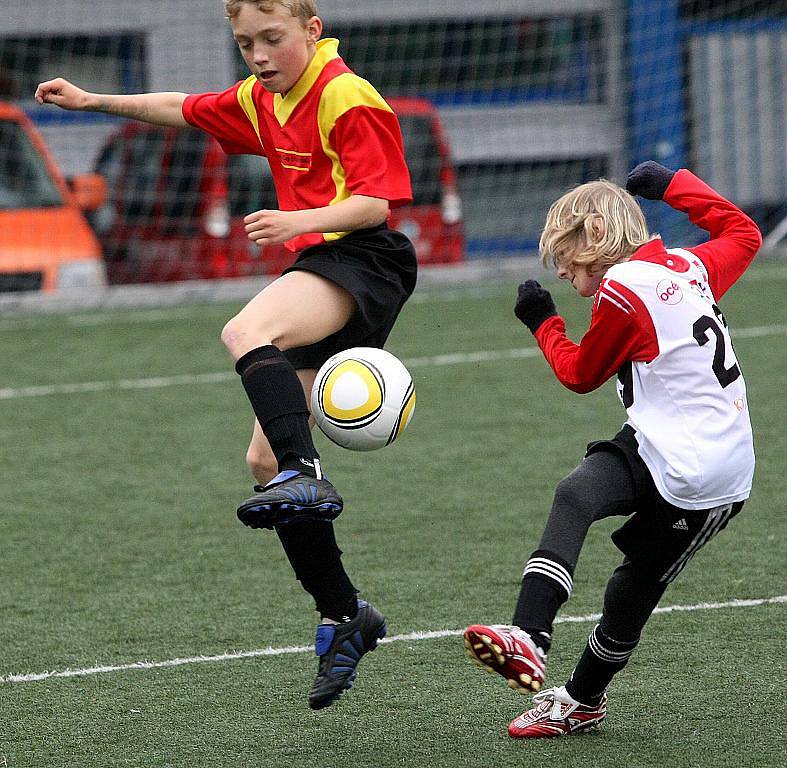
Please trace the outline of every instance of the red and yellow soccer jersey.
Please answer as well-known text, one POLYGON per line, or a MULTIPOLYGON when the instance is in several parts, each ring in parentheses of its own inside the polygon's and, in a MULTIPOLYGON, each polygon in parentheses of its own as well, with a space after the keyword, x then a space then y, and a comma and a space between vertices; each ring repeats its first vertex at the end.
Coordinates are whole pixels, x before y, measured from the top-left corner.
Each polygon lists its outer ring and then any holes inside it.
MULTIPOLYGON (((305 210, 339 203, 354 194, 386 199, 393 208, 411 202, 412 196, 409 172, 405 163, 401 131, 395 114, 374 88, 350 70, 338 54, 338 40, 329 38, 318 41, 315 56, 298 81, 286 95, 268 93, 252 76, 223 92, 187 96, 183 106, 183 115, 188 122, 214 136, 228 154, 261 154, 269 160, 281 210, 305 210)), ((284 244, 292 251, 342 237, 346 232, 333 233, 311 233, 299 236, 284 244)))

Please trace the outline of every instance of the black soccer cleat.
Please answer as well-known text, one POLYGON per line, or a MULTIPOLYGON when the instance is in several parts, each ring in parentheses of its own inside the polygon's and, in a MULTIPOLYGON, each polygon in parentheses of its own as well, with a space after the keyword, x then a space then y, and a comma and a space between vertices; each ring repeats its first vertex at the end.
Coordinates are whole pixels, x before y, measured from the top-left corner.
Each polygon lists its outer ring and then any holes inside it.
POLYGON ((308 695, 308 705, 315 710, 322 709, 332 704, 343 692, 351 687, 357 675, 357 666, 362 656, 376 648, 379 640, 386 635, 387 629, 385 617, 374 607, 363 600, 358 600, 359 609, 356 617, 350 621, 340 624, 319 624, 316 632, 315 653, 320 657, 317 676, 308 695))
POLYGON ((257 485, 253 488, 257 493, 242 503, 237 510, 237 515, 241 522, 248 527, 273 529, 275 525, 285 524, 297 519, 308 519, 322 521, 331 521, 339 515, 343 508, 343 500, 331 483, 324 478, 317 479, 293 470, 287 470, 280 473, 264 486, 257 485))

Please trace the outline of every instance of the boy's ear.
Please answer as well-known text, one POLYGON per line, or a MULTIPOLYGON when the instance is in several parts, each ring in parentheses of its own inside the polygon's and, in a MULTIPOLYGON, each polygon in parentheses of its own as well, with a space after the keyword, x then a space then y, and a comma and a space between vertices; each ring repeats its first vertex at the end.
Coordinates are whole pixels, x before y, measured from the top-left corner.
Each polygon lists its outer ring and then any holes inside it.
POLYGON ((588 234, 591 238, 591 242, 596 243, 602 240, 606 233, 606 225, 603 215, 597 214, 591 217, 588 234))
POLYGON ((308 21, 306 25, 307 37, 308 42, 315 43, 319 40, 323 30, 323 25, 321 20, 318 16, 313 16, 308 21))

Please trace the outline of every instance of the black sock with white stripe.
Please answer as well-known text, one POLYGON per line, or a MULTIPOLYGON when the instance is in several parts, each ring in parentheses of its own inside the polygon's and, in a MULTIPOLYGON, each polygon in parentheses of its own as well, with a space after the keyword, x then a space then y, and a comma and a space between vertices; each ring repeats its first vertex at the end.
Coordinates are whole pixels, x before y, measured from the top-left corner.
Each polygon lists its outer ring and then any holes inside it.
POLYGON ((566 685, 566 690, 573 698, 582 703, 591 706, 598 703, 615 674, 624 668, 640 640, 622 642, 606 636, 602 631, 600 625, 596 625, 588 638, 588 642, 581 658, 566 685))
POLYGON ((566 561, 554 553, 546 550, 536 550, 527 562, 525 567, 518 601, 512 623, 528 632, 532 640, 547 653, 551 645, 553 623, 560 606, 568 600, 573 588, 573 567, 566 561))

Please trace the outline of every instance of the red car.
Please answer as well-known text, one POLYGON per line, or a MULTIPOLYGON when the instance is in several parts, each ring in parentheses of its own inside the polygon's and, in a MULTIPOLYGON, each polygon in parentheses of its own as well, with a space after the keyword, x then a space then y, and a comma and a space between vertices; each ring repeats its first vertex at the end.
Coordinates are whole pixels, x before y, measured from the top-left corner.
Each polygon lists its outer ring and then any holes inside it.
MULTIPOLYGON (((161 128, 128 122, 109 139, 99 156, 94 170, 106 178, 109 197, 90 219, 102 243, 110 283, 150 282, 237 277, 261 274, 276 275, 292 263, 295 255, 278 245, 261 250, 247 239, 241 219, 251 211, 278 207, 270 171, 264 158, 247 155, 227 156, 210 136, 193 129, 161 128)), ((392 211, 391 225, 405 232, 414 242, 420 263, 446 263, 462 261, 464 244, 461 208, 450 151, 437 111, 428 101, 417 99, 389 99, 400 120, 413 186, 414 204, 392 211)))

